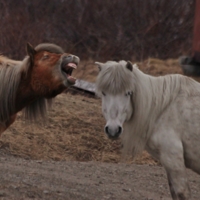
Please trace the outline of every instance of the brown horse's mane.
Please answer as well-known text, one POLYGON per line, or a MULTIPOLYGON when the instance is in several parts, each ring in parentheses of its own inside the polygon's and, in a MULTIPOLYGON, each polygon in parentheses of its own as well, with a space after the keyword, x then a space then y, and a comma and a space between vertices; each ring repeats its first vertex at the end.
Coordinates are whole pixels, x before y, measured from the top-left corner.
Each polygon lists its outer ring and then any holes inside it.
POLYGON ((22 62, 12 60, 3 56, 0 56, 0 110, 1 108, 0 117, 0 123, 4 123, 5 121, 9 119, 10 115, 14 112, 15 108, 15 100, 17 88, 18 88, 21 76, 20 69, 20 64, 21 66, 22 62))
MULTIPOLYGON (((0 123, 5 123, 5 121, 9 119, 11 115, 15 112, 16 96, 17 91, 21 80, 22 73, 27 74, 27 72, 31 64, 30 58, 31 57, 27 56, 21 61, 13 60, 1 55, 0 56, 0 110, 1 108, 0 117, 0 123)), ((25 119, 36 121, 39 117, 44 117, 46 114, 48 105, 50 105, 52 101, 52 99, 39 98, 31 103, 23 109, 23 113, 25 117, 25 119)), ((35 51, 38 52, 43 51, 47 51, 53 53, 61 54, 64 53, 63 49, 60 47, 54 44, 43 43, 35 47, 35 51)))

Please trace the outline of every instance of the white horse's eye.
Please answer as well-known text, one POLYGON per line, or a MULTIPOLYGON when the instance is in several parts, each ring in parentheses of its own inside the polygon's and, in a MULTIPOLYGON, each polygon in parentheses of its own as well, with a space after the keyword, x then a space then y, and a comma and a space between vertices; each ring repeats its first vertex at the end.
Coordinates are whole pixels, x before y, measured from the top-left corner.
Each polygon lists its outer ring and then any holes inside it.
POLYGON ((134 93, 132 91, 128 91, 125 95, 128 96, 130 96, 134 93))
POLYGON ((105 96, 107 95, 102 91, 102 95, 105 96))

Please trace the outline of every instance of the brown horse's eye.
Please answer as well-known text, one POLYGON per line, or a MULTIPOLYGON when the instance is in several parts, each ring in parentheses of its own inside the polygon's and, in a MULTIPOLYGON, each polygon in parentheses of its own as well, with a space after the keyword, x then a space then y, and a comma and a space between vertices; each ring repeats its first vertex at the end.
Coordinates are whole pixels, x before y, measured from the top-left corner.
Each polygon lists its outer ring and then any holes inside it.
POLYGON ((102 91, 102 95, 105 96, 107 95, 102 91))
POLYGON ((43 56, 42 59, 43 60, 45 60, 49 58, 49 55, 47 54, 43 56))

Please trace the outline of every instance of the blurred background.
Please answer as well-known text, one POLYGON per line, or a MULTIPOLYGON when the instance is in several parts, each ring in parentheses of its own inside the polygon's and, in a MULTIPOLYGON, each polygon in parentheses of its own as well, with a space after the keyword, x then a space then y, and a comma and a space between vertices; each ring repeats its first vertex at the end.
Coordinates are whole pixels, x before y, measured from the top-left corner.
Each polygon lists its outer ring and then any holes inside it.
POLYGON ((93 0, 22 0, 18 1, 14 0, 0 0, 0 52, 14 59, 22 59, 25 54, 25 46, 28 41, 34 46, 44 42, 48 42, 55 43, 61 46, 68 52, 78 55, 82 60, 86 60, 90 59, 99 61, 128 59, 134 61, 142 61, 150 57, 164 59, 177 57, 184 54, 191 54, 192 36, 195 0, 148 0, 144 1, 138 0, 113 0, 111 1, 93 0))

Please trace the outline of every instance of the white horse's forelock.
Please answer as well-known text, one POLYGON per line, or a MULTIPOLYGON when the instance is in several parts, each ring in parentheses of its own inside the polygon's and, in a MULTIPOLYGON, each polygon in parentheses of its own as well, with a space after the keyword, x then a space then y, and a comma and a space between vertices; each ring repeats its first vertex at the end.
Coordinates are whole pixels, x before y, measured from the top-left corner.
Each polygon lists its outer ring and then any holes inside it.
POLYGON ((121 61, 118 63, 113 61, 109 61, 104 64, 101 64, 101 71, 98 75, 96 82, 96 94, 100 96, 102 92, 107 93, 107 92, 111 94, 117 94, 131 90, 133 90, 134 83, 133 85, 134 78, 134 74, 132 73, 125 67, 126 63, 125 61, 121 61))
MULTIPOLYGON (((118 63, 116 62, 108 62, 102 65, 102 69, 99 73, 96 84, 97 93, 103 92, 116 93, 120 93, 124 91, 131 90, 133 91, 132 100, 134 111, 130 120, 124 123, 124 130, 121 136, 123 144, 123 152, 127 154, 131 154, 133 157, 140 153, 144 150, 146 144, 152 133, 154 125, 158 119, 168 106, 175 100, 177 96, 182 95, 192 95, 191 92, 192 92, 191 88, 198 88, 196 85, 197 84, 194 80, 184 76, 176 74, 177 75, 168 75, 160 77, 154 77, 147 75, 142 72, 135 66, 133 66, 133 70, 132 72, 125 67, 127 62, 122 61, 118 63)), ((196 91, 200 92, 200 87, 196 91)))

